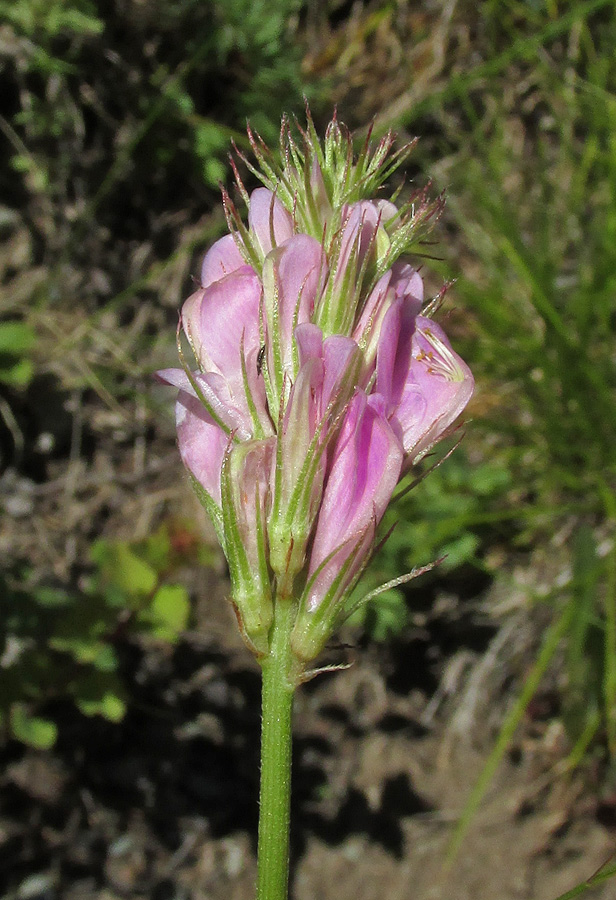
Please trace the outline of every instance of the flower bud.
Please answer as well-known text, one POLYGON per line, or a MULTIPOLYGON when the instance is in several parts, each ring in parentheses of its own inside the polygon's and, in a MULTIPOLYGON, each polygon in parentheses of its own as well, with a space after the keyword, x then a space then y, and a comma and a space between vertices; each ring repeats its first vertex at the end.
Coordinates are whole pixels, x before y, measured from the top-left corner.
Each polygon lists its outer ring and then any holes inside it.
POLYGON ((273 617, 271 586, 267 559, 266 510, 269 497, 269 480, 276 439, 245 442, 229 446, 224 457, 221 479, 222 505, 226 553, 231 580, 233 601, 244 638, 257 653, 265 653, 268 648, 268 633, 273 617))

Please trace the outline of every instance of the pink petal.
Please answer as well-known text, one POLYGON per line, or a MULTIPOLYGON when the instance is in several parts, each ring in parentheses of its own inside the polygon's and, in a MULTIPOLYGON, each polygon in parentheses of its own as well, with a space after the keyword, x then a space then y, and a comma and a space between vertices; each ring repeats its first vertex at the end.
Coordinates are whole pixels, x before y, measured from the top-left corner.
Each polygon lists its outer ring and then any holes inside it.
POLYGON ((199 400, 182 391, 179 395, 176 405, 176 419, 179 451, 184 464, 196 479, 219 506, 221 502, 221 488, 220 481, 223 458, 230 438, 211 418, 199 400))
POLYGON ((417 326, 412 343, 412 359, 408 378, 394 415, 402 427, 404 448, 411 463, 419 459, 442 435, 461 413, 471 398, 474 388, 474 381, 471 371, 461 358, 454 352, 442 328, 431 320, 420 316, 417 320, 417 326))
POLYGON ((271 330, 273 326, 273 307, 277 309, 278 323, 284 367, 290 377, 294 377, 292 345, 293 326, 309 322, 313 313, 318 289, 325 276, 325 257, 321 246, 317 240, 307 235, 294 235, 282 245, 271 251, 265 261, 263 275, 266 312, 271 330))
POLYGON ((408 378, 411 362, 412 339, 415 329, 416 315, 414 305, 407 303, 401 298, 394 301, 385 314, 381 328, 378 342, 375 390, 387 400, 390 414, 398 405, 408 378))
POLYGON ((343 208, 343 220, 341 245, 336 274, 336 281, 342 278, 352 254, 357 253, 357 270, 361 267, 363 260, 370 247, 382 214, 376 204, 370 201, 359 201, 343 208))
POLYGON ((256 518, 257 500, 260 509, 261 527, 263 527, 266 519, 266 506, 269 500, 269 481, 275 450, 276 439, 272 437, 266 439, 247 442, 234 446, 230 452, 242 463, 233 467, 235 482, 232 486, 235 520, 243 546, 256 578, 259 570, 258 533, 256 518))
POLYGON ((423 282, 418 272, 409 264, 398 261, 379 280, 368 297, 352 336, 364 350, 367 366, 371 367, 377 352, 377 347, 385 315, 395 300, 404 300, 405 306, 416 315, 420 312, 423 300, 423 282))
MULTIPOLYGON (((307 459, 311 443, 315 435, 321 412, 320 410, 323 380, 323 361, 319 358, 311 358, 304 363, 291 390, 284 417, 282 430, 278 437, 281 447, 281 457, 283 461, 280 484, 279 505, 284 510, 298 484, 298 480, 303 477, 302 470, 307 459)), ((324 472, 324 455, 315 472, 310 491, 311 498, 310 509, 315 507, 321 495, 324 472)), ((309 539, 306 533, 305 540, 309 539)))
POLYGON ((333 551, 340 548, 318 573, 310 589, 307 604, 308 610, 314 609, 325 595, 351 553, 361 547, 347 577, 349 582, 371 546, 376 526, 382 517, 399 478, 402 462, 402 449, 390 426, 364 393, 359 391, 351 402, 335 449, 319 515, 310 562, 309 577, 315 573, 333 551))
POLYGON ((392 267, 392 277, 391 286, 394 288, 396 297, 405 298, 407 302, 414 301, 415 310, 417 314, 420 312, 424 297, 424 288, 423 281, 419 273, 410 264, 398 261, 392 267))
POLYGON ((260 345, 259 322, 259 309, 261 293, 260 281, 254 271, 249 266, 243 266, 234 272, 198 291, 187 300, 182 310, 182 324, 203 371, 214 371, 225 378, 234 397, 243 392, 241 357, 242 339, 245 355, 260 345))
MULTIPOLYGON (((322 403, 322 414, 324 414, 330 401, 344 388, 344 381, 359 352, 357 345, 352 339, 341 335, 333 335, 325 339, 323 346, 324 376, 322 403)), ((348 399, 353 391, 349 390, 344 400, 348 399)))
POLYGON ((381 222, 385 223, 395 218, 398 213, 398 210, 394 203, 388 200, 383 199, 375 201, 375 205, 381 214, 381 222))
POLYGON ((166 369, 156 373, 157 378, 162 382, 178 388, 180 392, 180 397, 183 393, 188 397, 195 399, 204 410, 208 418, 212 418, 200 398, 203 397, 218 420, 231 432, 235 433, 242 441, 251 437, 251 422, 245 411, 235 406, 224 378, 215 373, 191 373, 201 395, 200 397, 183 369, 166 369))
POLYGON ((293 235, 293 221, 291 216, 279 199, 272 192, 265 188, 257 188, 251 193, 249 208, 249 226, 251 234, 257 240, 264 257, 270 252, 273 246, 279 246, 293 235), (274 244, 272 244, 272 227, 273 229, 274 244))
MULTIPOLYGON (((297 327, 295 335, 299 353, 300 371, 305 363, 310 359, 320 359, 323 364, 323 376, 322 383, 319 387, 319 406, 320 416, 324 415, 331 400, 343 389, 345 377, 359 352, 357 345, 352 339, 341 335, 332 335, 323 341, 321 328, 308 322, 297 327)), ((350 395, 350 391, 347 395, 346 400, 350 395)))
POLYGON ((227 234, 216 242, 205 255, 201 271, 201 286, 205 288, 235 271, 246 264, 232 235, 227 234))
POLYGON ((298 325, 295 331, 295 337, 298 349, 299 365, 300 369, 307 360, 313 358, 322 358, 323 354, 323 338, 321 329, 316 325, 309 323, 305 323, 298 325))

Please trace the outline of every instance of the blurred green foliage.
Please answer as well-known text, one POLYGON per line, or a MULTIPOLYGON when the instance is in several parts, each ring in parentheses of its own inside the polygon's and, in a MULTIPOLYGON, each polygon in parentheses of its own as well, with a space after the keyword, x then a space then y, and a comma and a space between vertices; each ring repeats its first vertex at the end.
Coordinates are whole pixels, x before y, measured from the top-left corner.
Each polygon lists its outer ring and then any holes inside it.
POLYGON ((189 626, 190 606, 187 588, 173 579, 186 564, 208 566, 212 561, 212 550, 201 543, 188 526, 176 523, 163 525, 145 540, 134 543, 99 539, 91 548, 91 571, 80 591, 45 587, 26 588, 23 580, 5 578, 0 585, 3 607, 1 622, 5 647, 0 662, 0 724, 13 738, 41 749, 53 745, 59 728, 53 717, 53 701, 70 699, 85 716, 98 715, 115 722, 123 718, 128 701, 121 663, 121 649, 127 641, 175 645, 189 626))
MULTIPOLYGON (((445 575, 466 566, 482 571, 486 568, 485 555, 490 545, 500 538, 505 541, 507 533, 499 535, 498 526, 508 518, 504 499, 511 484, 510 472, 498 463, 485 462, 472 464, 463 447, 459 447, 452 455, 400 498, 386 513, 381 530, 387 537, 355 593, 353 603, 380 585, 405 573, 440 560, 435 576, 445 575)), ((364 625, 375 640, 383 641, 407 627, 412 619, 415 586, 412 581, 405 586, 388 590, 359 608, 353 620, 364 625)), ((417 474, 412 472, 406 479, 406 487, 417 474)), ((403 481, 398 493, 406 489, 403 481)), ((425 583, 423 578, 420 583, 422 590, 425 583)))
MULTIPOLYGON (((114 202, 125 208, 127 189, 134 207, 148 200, 156 209, 169 211, 195 191, 203 193, 203 183, 215 189, 226 174, 230 136, 243 142, 246 117, 269 139, 275 138, 283 110, 299 110, 306 85, 301 85, 299 48, 292 39, 300 3, 296 0, 276 0, 216 2, 159 0, 146 6, 128 4, 107 15, 90 0, 24 0, 0 3, 0 13, 8 28, 4 66, 7 87, 16 107, 3 132, 13 146, 12 167, 23 179, 26 191, 69 206, 71 232, 88 230, 95 215, 109 215, 114 202)), ((47 211, 58 219, 66 208, 47 211)), ((69 239, 64 221, 63 244, 69 239)))
POLYGON ((616 494, 616 363, 614 355, 616 276, 616 109, 613 98, 616 87, 616 18, 613 14, 598 27, 580 16, 564 74, 558 67, 537 61, 526 89, 531 116, 515 105, 516 91, 498 88, 497 82, 479 98, 472 90, 458 94, 461 121, 465 122, 466 145, 457 149, 464 180, 453 170, 450 212, 473 256, 474 279, 463 277, 456 287, 474 321, 474 367, 496 396, 480 428, 498 436, 494 450, 524 490, 526 501, 518 511, 529 542, 548 539, 576 513, 570 546, 572 581, 552 599, 556 606, 572 606, 571 623, 564 634, 567 687, 563 694, 564 716, 573 742, 598 736, 616 753, 614 718, 616 711, 616 586, 611 572, 616 563, 614 542, 616 494), (543 521, 533 514, 538 504, 552 511, 543 521))
POLYGON ((34 368, 30 355, 36 340, 34 331, 29 325, 21 321, 6 321, 0 323, 0 382, 15 388, 26 387, 33 375, 34 368))

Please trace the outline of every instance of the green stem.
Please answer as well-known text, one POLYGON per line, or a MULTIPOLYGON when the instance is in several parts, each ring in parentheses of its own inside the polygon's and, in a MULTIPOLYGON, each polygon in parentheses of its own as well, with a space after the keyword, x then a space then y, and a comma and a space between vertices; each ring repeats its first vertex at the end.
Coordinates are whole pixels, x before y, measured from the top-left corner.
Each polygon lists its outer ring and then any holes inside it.
POLYGON ((294 603, 279 596, 276 603, 270 654, 263 662, 262 707, 261 779, 258 842, 257 900, 286 900, 288 883, 291 780, 291 726, 294 686, 291 679, 291 663, 290 636, 296 611, 294 603))

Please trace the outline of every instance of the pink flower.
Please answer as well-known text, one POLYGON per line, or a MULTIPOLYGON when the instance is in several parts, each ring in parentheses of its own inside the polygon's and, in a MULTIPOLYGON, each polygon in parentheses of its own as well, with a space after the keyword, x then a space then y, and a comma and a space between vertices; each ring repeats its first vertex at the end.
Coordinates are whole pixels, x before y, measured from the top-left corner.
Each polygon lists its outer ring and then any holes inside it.
POLYGON ((249 216, 249 231, 255 237, 264 258, 274 247, 279 246, 293 236, 293 218, 277 197, 270 191, 265 188, 258 188, 250 195, 249 216))
POLYGON ((389 421, 400 436, 406 457, 406 466, 418 461, 439 439, 465 408, 474 390, 474 380, 470 369, 453 350, 442 328, 433 321, 422 316, 412 317, 401 301, 396 301, 387 313, 379 339, 376 388, 386 399, 389 421))
POLYGON ((402 473, 425 454, 461 414, 473 391, 473 377, 438 325, 422 316, 423 286, 421 276, 405 258, 443 206, 420 191, 399 206, 387 198, 374 199, 388 175, 406 158, 411 145, 392 154, 392 136, 386 136, 373 149, 368 140, 355 160, 350 133, 334 119, 321 145, 311 121, 296 140, 287 121, 282 124, 280 160, 249 130, 257 165, 247 164, 264 184, 249 196, 235 169, 238 188, 249 209, 246 225, 226 192, 222 195, 230 232, 214 244, 203 260, 200 286, 182 306, 181 325, 195 357, 195 367, 162 371, 158 378, 178 388, 176 419, 180 453, 214 525, 228 560, 234 601, 245 640, 258 655, 269 654, 275 602, 292 603, 295 620, 292 642, 299 669, 318 654, 347 609, 347 600, 373 551, 378 527, 402 473))
POLYGON ((206 288, 213 283, 231 274, 245 264, 244 259, 232 234, 227 234, 218 240, 207 253, 203 261, 201 272, 201 288, 206 288))
POLYGON ((385 315, 396 300, 406 308, 405 316, 414 318, 421 310, 424 294, 422 277, 409 263, 396 262, 378 281, 366 300, 352 335, 364 352, 366 365, 371 368, 375 361, 379 339, 385 315))
POLYGON ((388 241, 387 237, 381 225, 383 212, 376 203, 368 200, 342 206, 340 213, 341 226, 333 237, 331 245, 331 273, 322 301, 317 310, 315 320, 326 334, 341 333, 350 333, 354 324, 360 291, 364 275, 364 269, 368 262, 375 259, 379 233, 388 241))
POLYGON ((314 611, 335 587, 336 596, 342 595, 358 571, 372 547, 376 528, 384 513, 400 475, 403 456, 402 447, 384 415, 382 398, 377 395, 368 396, 362 391, 358 391, 349 405, 334 451, 317 523, 308 572, 308 584, 303 602, 307 611, 314 611), (340 584, 335 583, 344 569, 344 576, 340 584))
POLYGON ((349 338, 337 334, 324 340, 318 326, 306 323, 297 327, 296 336, 298 349, 299 371, 291 389, 278 434, 278 449, 273 481, 273 498, 269 526, 272 567, 277 574, 294 575, 304 566, 306 547, 321 500, 326 463, 326 445, 331 436, 331 422, 353 392, 359 358, 358 346, 349 338))
POLYGON ((273 428, 267 411, 264 385, 257 372, 257 361, 260 345, 259 324, 259 310, 261 299, 261 284, 251 267, 243 266, 194 293, 185 303, 182 312, 182 324, 202 371, 191 376, 179 368, 157 373, 160 380, 179 388, 176 415, 180 453, 186 466, 216 504, 220 505, 220 478, 223 454, 232 434, 238 441, 273 434, 273 428))
POLYGON ((327 276, 327 265, 324 252, 318 241, 307 235, 300 234, 292 237, 270 252, 265 260, 263 268, 264 309, 267 322, 268 350, 268 364, 270 373, 275 376, 279 393, 282 393, 282 382, 285 377, 291 382, 297 373, 297 358, 293 348, 293 335, 296 327, 311 321, 322 284, 327 276))
POLYGON ((157 378, 164 383, 177 387, 179 391, 176 403, 176 424, 178 435, 178 444, 183 463, 216 504, 220 506, 221 498, 220 477, 225 450, 229 442, 229 432, 241 432, 242 424, 236 410, 222 401, 214 391, 207 376, 195 375, 194 380, 201 397, 190 383, 188 376, 180 369, 169 369, 157 372, 157 378), (212 406, 210 412, 203 403, 203 397, 207 397, 212 406))
MULTIPOLYGON (((277 246, 283 243, 293 235, 293 221, 291 216, 277 197, 270 191, 264 188, 258 188, 250 195, 249 210, 249 237, 259 257, 264 258, 273 246, 272 235, 277 246)), ((244 265, 246 261, 239 248, 240 240, 231 233, 219 239, 206 254, 202 264, 201 277, 201 287, 207 287, 212 283, 219 280, 244 265)))

